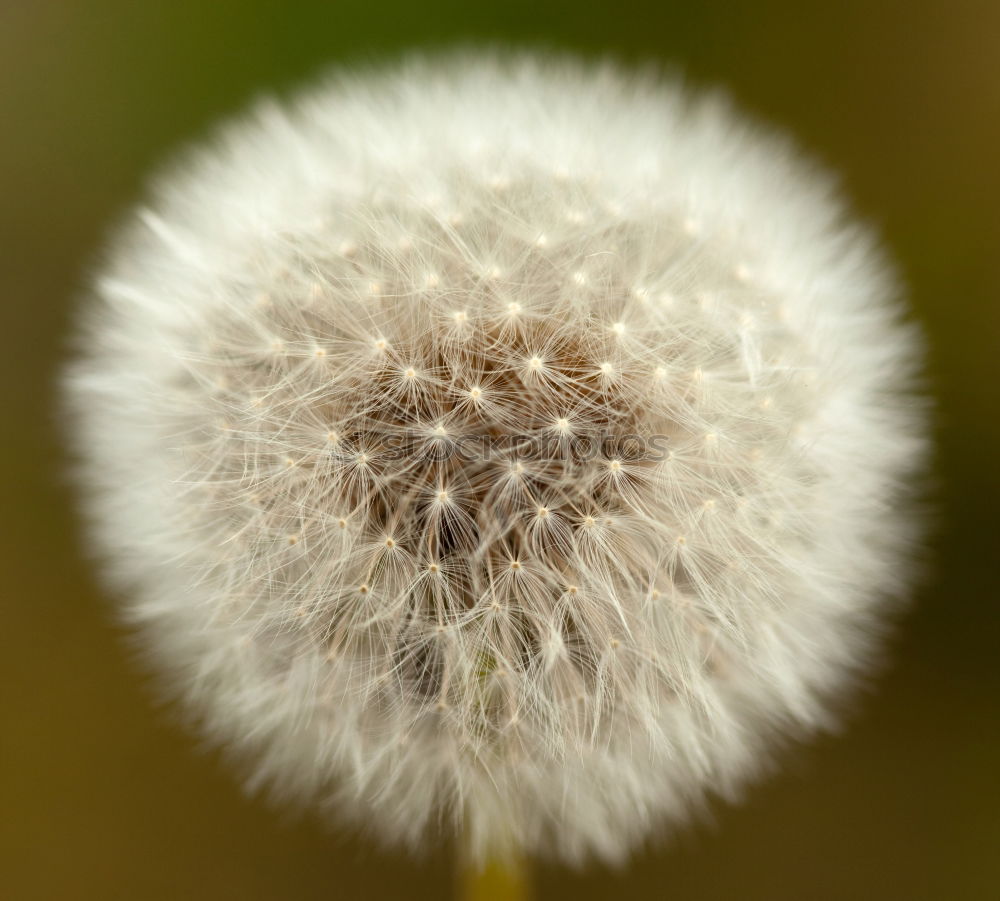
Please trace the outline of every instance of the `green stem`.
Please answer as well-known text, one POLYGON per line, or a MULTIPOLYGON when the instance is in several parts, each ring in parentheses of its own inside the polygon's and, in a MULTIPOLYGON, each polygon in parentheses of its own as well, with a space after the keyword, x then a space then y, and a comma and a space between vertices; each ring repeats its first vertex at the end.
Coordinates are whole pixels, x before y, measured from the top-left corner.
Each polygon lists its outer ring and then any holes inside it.
POLYGON ((489 860, 483 865, 477 866, 460 857, 458 896, 462 901, 528 901, 531 895, 526 861, 517 859, 489 860))

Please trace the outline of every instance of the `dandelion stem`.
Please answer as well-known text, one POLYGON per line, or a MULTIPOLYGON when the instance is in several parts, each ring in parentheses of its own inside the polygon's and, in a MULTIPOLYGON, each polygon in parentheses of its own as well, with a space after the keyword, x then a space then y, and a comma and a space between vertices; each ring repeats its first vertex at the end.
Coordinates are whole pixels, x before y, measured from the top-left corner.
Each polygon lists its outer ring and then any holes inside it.
POLYGON ((531 894, 526 862, 522 859, 491 859, 478 866, 463 858, 460 862, 458 897, 463 901, 529 901, 531 894))

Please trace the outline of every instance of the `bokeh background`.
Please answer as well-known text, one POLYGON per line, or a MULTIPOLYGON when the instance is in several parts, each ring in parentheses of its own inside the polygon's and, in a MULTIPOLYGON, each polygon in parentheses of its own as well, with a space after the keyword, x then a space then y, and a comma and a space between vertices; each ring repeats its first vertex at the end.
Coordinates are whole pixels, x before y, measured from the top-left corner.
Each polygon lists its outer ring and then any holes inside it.
POLYGON ((546 2, 542 0, 349 0, 303 3, 262 0, 0 0, 0 686, 0 896, 10 899, 299 899, 448 897, 453 877, 447 848, 420 863, 245 798, 224 764, 159 708, 80 552, 54 398, 73 303, 114 219, 138 198, 150 166, 264 89, 286 90, 325 64, 470 39, 552 45, 680 66, 694 82, 726 85, 744 107, 791 130, 807 149, 841 173, 845 190, 861 213, 879 228, 911 288, 913 305, 928 334, 939 430, 933 494, 938 523, 926 555, 929 574, 891 649, 892 666, 860 705, 844 736, 820 739, 787 755, 780 773, 668 845, 641 854, 626 871, 538 869, 535 885, 539 898, 809 899, 990 899, 1000 897, 1000 740, 996 581, 1000 503, 1000 2, 883 0, 712 2, 546 2))

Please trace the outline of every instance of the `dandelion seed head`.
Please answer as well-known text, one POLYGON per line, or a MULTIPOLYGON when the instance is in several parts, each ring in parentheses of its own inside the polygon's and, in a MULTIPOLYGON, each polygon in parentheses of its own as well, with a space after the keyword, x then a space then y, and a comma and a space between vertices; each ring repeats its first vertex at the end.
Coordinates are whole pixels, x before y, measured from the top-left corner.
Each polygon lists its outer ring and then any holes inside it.
POLYGON ((709 793, 729 794, 759 771, 779 733, 804 734, 831 724, 833 702, 872 657, 886 608, 903 593, 913 518, 904 512, 924 448, 923 416, 913 394, 919 344, 898 310, 896 282, 869 234, 845 221, 827 180, 717 99, 688 94, 676 84, 561 59, 459 55, 324 81, 284 106, 264 105, 225 128, 215 143, 162 181, 146 212, 136 215, 95 284, 79 353, 65 380, 92 534, 129 619, 212 740, 241 752, 255 785, 375 827, 385 839, 419 846, 442 820, 464 832, 478 856, 521 850, 567 860, 620 859, 657 830, 685 819, 709 793), (632 435, 645 441, 638 456, 600 441, 632 435), (465 437, 489 443, 493 454, 453 453, 465 437), (549 449, 532 457, 525 439, 549 449))

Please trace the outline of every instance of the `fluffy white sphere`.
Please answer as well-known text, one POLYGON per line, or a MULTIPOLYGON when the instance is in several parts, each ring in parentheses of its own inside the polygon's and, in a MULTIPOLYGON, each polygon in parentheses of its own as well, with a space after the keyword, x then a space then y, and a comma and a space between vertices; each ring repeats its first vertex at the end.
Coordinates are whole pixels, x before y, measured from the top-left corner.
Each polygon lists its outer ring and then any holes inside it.
POLYGON ((717 97, 688 96, 676 84, 565 60, 457 56, 331 79, 284 104, 263 103, 174 168, 123 230, 96 285, 66 385, 93 534, 128 617, 211 738, 241 752, 258 784, 374 826, 381 837, 417 844, 440 819, 463 830, 477 855, 520 849, 566 859, 619 858, 654 828, 680 820, 709 792, 729 795, 760 767, 778 736, 827 725, 831 700, 871 657, 887 602, 902 590, 911 518, 903 504, 922 452, 924 424, 911 390, 917 344, 894 299, 897 289, 868 233, 844 222, 827 178, 801 163, 787 144, 748 125, 717 97))

